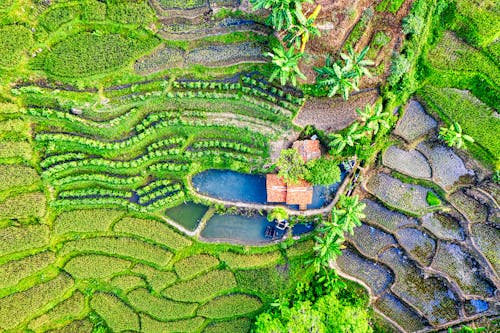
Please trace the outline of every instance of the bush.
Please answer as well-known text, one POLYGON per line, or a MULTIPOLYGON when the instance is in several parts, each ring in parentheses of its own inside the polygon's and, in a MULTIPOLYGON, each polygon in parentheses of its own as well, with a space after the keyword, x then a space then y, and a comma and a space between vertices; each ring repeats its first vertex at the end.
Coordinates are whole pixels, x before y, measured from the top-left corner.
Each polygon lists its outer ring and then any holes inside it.
POLYGON ((97 0, 87 0, 80 4, 81 18, 84 21, 104 21, 106 17, 106 4, 101 2, 97 0))
POLYGON ((156 44, 156 40, 151 39, 143 41, 117 34, 98 34, 86 32, 71 36, 64 40, 53 46, 45 61, 45 67, 46 71, 54 75, 64 77, 82 77, 105 73, 127 65, 132 59, 149 50, 156 44))
POLYGON ((132 270, 132 272, 139 274, 145 277, 149 286, 156 292, 158 293, 162 290, 167 286, 172 284, 178 279, 174 272, 168 271, 161 271, 149 266, 141 264, 136 264, 132 270))
POLYGON ((249 319, 245 318, 235 319, 230 321, 213 323, 207 326, 203 332, 206 333, 216 333, 239 332, 249 332, 251 327, 251 323, 249 319))
POLYGON ((80 317, 82 312, 85 310, 85 299, 82 293, 76 291, 71 296, 60 303, 57 304, 51 309, 42 315, 29 322, 28 328, 35 331, 47 331, 48 329, 59 325, 63 322, 80 317))
POLYGON ((129 307, 119 299, 116 295, 102 292, 96 292, 92 297, 90 304, 91 308, 95 310, 98 315, 104 319, 107 325, 113 332, 132 331, 140 331, 140 324, 138 315, 129 307))
POLYGON ((127 297, 131 304, 137 312, 143 312, 160 321, 167 321, 191 317, 193 316, 198 305, 195 303, 185 303, 168 300, 160 297, 154 296, 146 289, 141 288, 133 291, 128 294, 127 297))
POLYGON ((153 21, 155 16, 153 11, 146 0, 139 0, 133 1, 127 0, 123 1, 117 0, 108 1, 107 6, 107 15, 110 20, 121 23, 126 24, 143 25, 147 25, 153 21))
POLYGON ((198 315, 212 319, 231 318, 247 314, 256 311, 261 308, 262 302, 258 298, 243 294, 233 294, 216 298, 203 305, 197 312, 198 315))
POLYGON ((105 279, 110 277, 117 273, 127 270, 131 266, 131 262, 123 259, 94 254, 89 254, 71 258, 64 266, 64 270, 77 279, 105 279))
POLYGON ((428 191, 426 197, 426 199, 427 203, 431 206, 437 206, 441 205, 441 201, 437 195, 433 192, 432 191, 428 191))
POLYGON ((231 252, 224 252, 219 255, 220 260, 225 262, 230 267, 236 269, 243 269, 248 268, 263 267, 275 264, 280 260, 281 256, 278 251, 259 254, 239 254, 231 252))
POLYGON ((0 26, 0 45, 2 46, 0 49, 0 67, 13 67, 17 65, 22 58, 22 54, 26 52, 33 42, 32 34, 28 28, 20 25, 8 25, 6 26, 0 26))
POLYGON ((47 245, 49 241, 49 228, 45 225, 29 225, 21 227, 12 226, 0 229, 0 256, 4 256, 4 255, 42 247, 47 245))
POLYGON ((179 250, 192 244, 192 242, 174 231, 164 223, 153 220, 148 220, 126 217, 115 224, 114 229, 115 232, 133 235, 143 237, 170 248, 174 250, 179 250))
POLYGON ((306 167, 308 171, 306 175, 305 179, 314 185, 330 185, 339 182, 341 178, 341 174, 340 169, 336 161, 331 159, 321 158, 320 159, 312 160, 307 163, 306 167))
POLYGON ((313 253, 314 243, 314 241, 310 240, 306 240, 308 241, 304 241, 296 243, 289 248, 288 248, 286 252, 288 257, 298 257, 311 254, 313 253))
POLYGON ((202 272, 209 270, 213 268, 219 264, 219 260, 211 255, 205 254, 198 254, 183 259, 175 263, 174 266, 176 272, 179 277, 184 280, 189 279, 197 275, 202 272))
POLYGON ((113 256, 120 256, 137 261, 145 261, 160 266, 164 266, 169 262, 172 257, 172 253, 160 247, 156 246, 134 239, 122 237, 95 237, 65 242, 58 254, 64 256, 75 253, 101 253, 113 256))
MULTIPOLYGON (((205 321, 205 319, 201 317, 196 317, 188 319, 180 320, 176 321, 164 322, 157 321, 153 319, 146 315, 141 315, 141 332, 147 333, 170 332, 184 332, 188 333, 195 332, 199 332, 201 328, 205 321)), ((224 333, 235 332, 241 332, 239 331, 227 331, 224 333)))
POLYGON ((53 252, 47 251, 32 255, 16 260, 8 262, 0 266, 0 289, 12 287, 18 284, 23 279, 43 270, 55 261, 55 256, 53 252))
POLYGON ((12 329, 25 320, 31 317, 43 307, 51 301, 62 297, 68 292, 73 285, 73 280, 65 274, 60 274, 55 278, 47 282, 34 286, 27 290, 10 295, 0 299, 0 323, 0 328, 2 331, 12 329))
POLYGON ((53 234, 60 235, 73 232, 77 233, 88 233, 100 231, 107 231, 113 222, 122 217, 124 213, 118 210, 104 209, 93 209, 91 210, 77 210, 61 213, 54 222, 53 227, 53 234))
POLYGON ((222 271, 218 270, 209 272, 206 274, 188 281, 178 283, 171 287, 166 288, 162 293, 169 298, 176 300, 187 302, 201 302, 206 301, 221 293, 232 289, 237 286, 234 276, 230 271, 222 271))
POLYGON ((48 11, 41 16, 39 20, 39 24, 49 31, 54 31, 60 27, 61 25, 70 21, 77 17, 79 15, 80 7, 77 5, 73 6, 62 6, 53 8, 49 7, 48 11))

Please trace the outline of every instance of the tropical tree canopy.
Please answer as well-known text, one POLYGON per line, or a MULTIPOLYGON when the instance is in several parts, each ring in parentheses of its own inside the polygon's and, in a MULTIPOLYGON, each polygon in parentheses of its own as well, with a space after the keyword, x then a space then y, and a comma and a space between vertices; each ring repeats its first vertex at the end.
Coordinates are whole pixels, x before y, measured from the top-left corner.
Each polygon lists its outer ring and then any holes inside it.
POLYGON ((267 217, 268 221, 272 222, 272 221, 276 220, 280 221, 288 219, 289 215, 287 211, 282 207, 277 207, 272 210, 272 211, 268 213, 267 217))
POLYGON ((348 197, 350 196, 341 195, 339 201, 337 205, 338 209, 333 209, 331 214, 339 216, 338 223, 344 232, 348 232, 352 235, 354 232, 354 228, 361 225, 361 219, 365 218, 363 211, 367 205, 365 203, 359 202, 359 196, 348 197))
POLYGON ((448 146, 466 149, 466 142, 473 143, 474 139, 470 136, 463 133, 461 126, 455 121, 449 128, 441 127, 439 133, 439 137, 444 141, 445 141, 448 146))
POLYGON ((334 160, 325 158, 323 158, 312 160, 307 163, 306 167, 308 171, 305 178, 306 180, 314 185, 330 185, 340 181, 340 177, 341 173, 338 164, 334 160))
POLYGON ((365 134, 363 130, 359 128, 359 123, 355 122, 350 126, 347 129, 343 134, 339 133, 336 133, 329 135, 330 140, 329 146, 333 151, 334 153, 338 154, 342 153, 344 149, 348 146, 353 147, 358 140, 362 138, 365 134))
POLYGON ((383 111, 382 103, 378 102, 373 105, 366 105, 363 110, 359 109, 356 110, 360 118, 360 122, 364 123, 364 127, 369 131, 371 131, 374 135, 377 134, 381 127, 388 129, 390 127, 388 121, 390 114, 388 111, 383 111))
POLYGON ((285 149, 281 151, 280 156, 276 164, 279 169, 278 175, 283 178, 286 183, 296 183, 303 178, 307 171, 304 161, 296 149, 290 148, 292 149, 285 149))
POLYGON ((292 85, 296 86, 296 78, 297 76, 303 79, 306 79, 305 75, 301 72, 298 66, 298 62, 303 55, 303 53, 295 53, 294 47, 292 47, 287 50, 280 44, 279 46, 272 49, 272 52, 268 52, 263 55, 270 57, 273 65, 274 69, 270 77, 271 82, 277 77, 279 76, 280 84, 283 85, 290 81, 292 85))

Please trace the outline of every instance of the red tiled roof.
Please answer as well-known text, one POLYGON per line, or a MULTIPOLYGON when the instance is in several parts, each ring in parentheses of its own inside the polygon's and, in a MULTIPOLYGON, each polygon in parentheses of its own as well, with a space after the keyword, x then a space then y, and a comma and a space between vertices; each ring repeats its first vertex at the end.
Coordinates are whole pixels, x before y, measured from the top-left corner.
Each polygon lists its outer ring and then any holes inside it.
POLYGON ((301 140, 299 141, 295 141, 292 146, 293 148, 297 150, 305 162, 308 162, 309 160, 316 159, 321 157, 321 153, 320 144, 319 140, 301 140))
POLYGON ((286 203, 290 205, 294 205, 305 206, 312 203, 313 192, 313 188, 310 183, 304 180, 300 180, 298 184, 288 184, 287 188, 286 203))
POLYGON ((283 179, 276 174, 266 174, 266 178, 267 202, 285 202, 287 195, 287 186, 283 179))

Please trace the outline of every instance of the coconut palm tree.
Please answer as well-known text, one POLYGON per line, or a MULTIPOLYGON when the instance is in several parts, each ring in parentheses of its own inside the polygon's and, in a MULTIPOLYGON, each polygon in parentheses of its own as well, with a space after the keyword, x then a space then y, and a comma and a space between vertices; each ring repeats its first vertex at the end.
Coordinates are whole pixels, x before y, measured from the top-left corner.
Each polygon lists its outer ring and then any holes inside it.
POLYGON ((333 149, 336 154, 340 154, 347 146, 353 147, 356 141, 363 137, 363 133, 358 130, 360 124, 356 122, 351 125, 344 134, 336 133, 330 135, 331 143, 330 141, 329 146, 333 149))
MULTIPOLYGON (((296 10, 304 0, 250 0, 253 6, 253 10, 266 9, 270 9, 271 11, 270 15, 268 16, 267 23, 272 26, 275 30, 280 31, 283 29, 287 29, 293 25, 294 21, 295 12, 296 10)), ((307 2, 311 2, 310 0, 307 2)))
POLYGON ((455 121, 449 128, 443 127, 440 128, 439 135, 440 138, 445 141, 448 146, 466 149, 466 142, 473 143, 474 139, 470 136, 463 133, 461 126, 455 121))
POLYGON ((363 122, 365 128, 373 133, 373 135, 377 134, 380 128, 383 127, 388 129, 390 127, 387 120, 390 116, 390 112, 386 111, 384 113, 382 103, 378 102, 373 105, 369 105, 369 104, 365 106, 364 110, 358 109, 356 110, 360 118, 361 122, 363 122))
POLYGON ((341 253, 341 249, 344 238, 343 232, 338 223, 338 216, 334 215, 330 221, 324 221, 322 225, 319 227, 318 231, 321 236, 316 236, 315 239, 316 243, 314 249, 316 255, 313 262, 316 272, 319 272, 321 268, 328 268, 330 260, 335 260, 341 253))
POLYGON ((302 11, 301 3, 297 3, 297 7, 295 11, 295 17, 296 23, 291 26, 288 31, 283 40, 289 44, 286 44, 290 47, 295 44, 298 49, 300 46, 300 53, 303 53, 306 45, 310 38, 314 36, 321 36, 319 29, 314 24, 317 17, 321 9, 321 5, 318 5, 309 17, 306 18, 302 11))
POLYGON ((345 61, 347 67, 350 67, 352 71, 356 74, 355 77, 358 81, 358 84, 361 77, 366 76, 371 77, 371 74, 367 67, 372 65, 375 63, 371 60, 366 60, 364 59, 369 49, 367 45, 358 55, 350 45, 347 50, 347 54, 343 53, 340 54, 341 58, 345 61))
POLYGON ((281 85, 285 85, 289 80, 292 85, 296 86, 296 78, 297 76, 303 79, 306 79, 305 75, 301 72, 298 66, 298 62, 303 55, 302 53, 295 53, 294 47, 292 47, 287 50, 280 44, 279 46, 272 49, 273 52, 267 52, 263 55, 270 57, 271 61, 275 68, 270 77, 270 81, 272 81, 277 77, 279 77, 281 85))
POLYGON ((366 205, 365 203, 359 202, 359 197, 357 196, 350 197, 342 195, 339 200, 337 207, 332 210, 332 216, 338 216, 338 223, 343 231, 348 232, 352 235, 354 232, 354 228, 361 225, 361 219, 365 218, 365 214, 363 214, 363 210, 365 209, 366 205))

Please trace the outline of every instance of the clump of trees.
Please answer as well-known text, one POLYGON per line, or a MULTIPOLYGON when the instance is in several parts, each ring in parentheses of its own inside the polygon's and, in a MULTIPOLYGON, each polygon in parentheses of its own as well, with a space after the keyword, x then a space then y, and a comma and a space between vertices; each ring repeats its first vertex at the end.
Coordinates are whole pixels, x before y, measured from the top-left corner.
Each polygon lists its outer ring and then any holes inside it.
POLYGON ((296 149, 290 148, 281 151, 280 156, 276 164, 279 169, 278 174, 288 184, 296 184, 302 179, 306 180, 314 185, 329 185, 340 181, 340 176, 341 172, 336 160, 324 157, 309 161, 306 164, 296 149))

